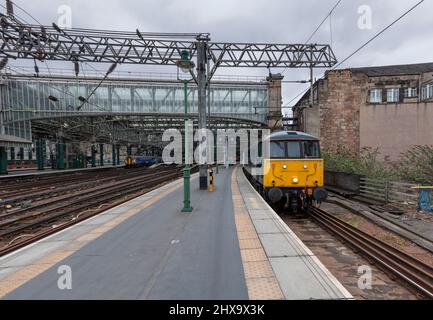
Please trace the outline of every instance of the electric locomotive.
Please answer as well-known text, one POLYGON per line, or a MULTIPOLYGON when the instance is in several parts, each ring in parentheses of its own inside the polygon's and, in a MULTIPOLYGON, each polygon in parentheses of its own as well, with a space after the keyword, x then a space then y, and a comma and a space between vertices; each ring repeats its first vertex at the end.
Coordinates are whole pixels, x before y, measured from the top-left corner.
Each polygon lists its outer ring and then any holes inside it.
POLYGON ((284 131, 272 134, 269 138, 270 140, 270 150, 269 157, 263 159, 261 163, 255 165, 251 163, 244 168, 247 176, 256 188, 265 198, 273 206, 280 211, 291 214, 296 214, 306 212, 309 206, 311 206, 315 203, 320 203, 326 200, 328 194, 324 187, 324 162, 321 157, 320 140, 313 136, 305 133, 292 131, 284 131))

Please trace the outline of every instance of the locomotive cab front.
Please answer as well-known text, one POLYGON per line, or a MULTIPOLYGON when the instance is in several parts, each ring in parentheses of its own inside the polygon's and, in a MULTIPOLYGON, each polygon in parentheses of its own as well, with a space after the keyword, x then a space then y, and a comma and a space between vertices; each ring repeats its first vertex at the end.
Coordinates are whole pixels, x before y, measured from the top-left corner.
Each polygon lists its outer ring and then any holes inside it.
POLYGON ((274 134, 270 138, 270 157, 263 160, 262 171, 263 177, 256 177, 260 190, 270 203, 284 213, 289 213, 296 214, 300 212, 305 212, 314 202, 320 203, 327 199, 327 192, 324 188, 324 162, 321 157, 320 140, 310 135, 299 132, 283 132, 274 134))

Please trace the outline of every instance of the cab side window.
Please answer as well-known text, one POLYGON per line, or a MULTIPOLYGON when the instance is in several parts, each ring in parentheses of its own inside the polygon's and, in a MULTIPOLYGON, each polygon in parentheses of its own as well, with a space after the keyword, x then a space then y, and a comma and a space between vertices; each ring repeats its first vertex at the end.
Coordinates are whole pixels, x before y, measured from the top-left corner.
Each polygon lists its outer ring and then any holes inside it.
POLYGON ((306 158, 320 158, 320 149, 319 142, 315 141, 305 141, 301 144, 303 144, 304 156, 306 158))

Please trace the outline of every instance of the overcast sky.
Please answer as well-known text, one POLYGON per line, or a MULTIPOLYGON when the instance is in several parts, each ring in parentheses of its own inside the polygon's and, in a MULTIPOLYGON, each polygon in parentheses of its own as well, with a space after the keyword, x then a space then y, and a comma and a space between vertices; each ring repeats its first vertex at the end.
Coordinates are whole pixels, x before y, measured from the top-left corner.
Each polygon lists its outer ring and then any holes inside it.
MULTIPOLYGON (((58 9, 62 5, 69 5, 72 10, 72 26, 76 27, 133 31, 138 27, 141 31, 166 32, 210 32, 213 41, 230 42, 253 42, 304 43, 338 0, 168 0, 14 0, 17 4, 25 9, 43 24, 50 25, 59 19, 58 9)), ((343 0, 332 15, 331 23, 327 21, 311 41, 315 43, 331 43, 331 25, 333 50, 340 61, 408 9, 420 0, 343 0), (358 12, 359 7, 365 5, 371 7, 372 19, 371 29, 360 29, 357 24, 361 16, 358 12)), ((426 0, 423 4, 342 66, 344 67, 433 62, 433 0, 426 0)), ((285 84, 283 91, 285 104, 304 89, 306 85, 285 84)), ((219 74, 267 75, 267 69, 250 70, 222 69, 219 74)), ((308 79, 308 70, 287 69, 285 75, 286 80, 308 79)), ((140 66, 139 71, 155 71, 154 67, 140 66)), ((28 21, 32 20, 17 8, 16 13, 28 21)), ((324 70, 317 70, 316 75, 321 76, 324 70)), ((13 62, 15 66, 24 62, 13 62)), ((273 73, 283 71, 276 68, 273 73)))

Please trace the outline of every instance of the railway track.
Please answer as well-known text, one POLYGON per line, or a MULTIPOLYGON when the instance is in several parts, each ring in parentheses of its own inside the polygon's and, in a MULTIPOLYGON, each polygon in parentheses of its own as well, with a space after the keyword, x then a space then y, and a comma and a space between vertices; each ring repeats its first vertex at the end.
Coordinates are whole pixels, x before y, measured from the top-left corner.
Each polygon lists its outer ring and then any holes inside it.
POLYGON ((1 204, 5 205, 9 204, 17 206, 26 201, 34 201, 42 199, 69 193, 91 188, 95 186, 99 186, 106 183, 124 180, 141 174, 145 172, 142 168, 137 170, 131 171, 117 170, 110 174, 101 175, 97 174, 93 176, 75 177, 71 179, 57 180, 50 184, 43 183, 39 185, 35 184, 33 186, 23 185, 20 189, 20 185, 14 189, 4 192, 0 192, 0 196, 4 199, 1 204))
POLYGON ((312 208, 310 212, 311 218, 320 225, 340 238, 350 246, 354 248, 382 268, 390 272, 396 277, 408 284, 429 299, 433 299, 433 267, 432 267, 396 248, 364 232, 318 208, 312 208))
POLYGON ((92 171, 87 172, 59 173, 55 173, 43 175, 24 176, 22 177, 18 176, 11 178, 7 177, 2 179, 1 181, 0 197, 6 198, 13 194, 17 195, 30 190, 36 189, 41 190, 51 188, 61 184, 87 181, 92 179, 108 177, 118 176, 124 173, 124 169, 112 168, 104 170, 92 171), (20 186, 25 187, 25 190, 19 190, 20 186))
POLYGON ((168 167, 144 171, 139 169, 139 174, 133 174, 124 176, 106 178, 105 183, 100 183, 97 187, 83 188, 78 191, 35 202, 31 206, 0 215, 0 256, 5 255, 29 244, 96 215, 111 208, 148 192, 163 184, 181 177, 182 171, 176 167, 168 167))
MULTIPOLYGON (((382 224, 382 227, 408 240, 416 243, 416 244, 424 249, 433 253, 433 241, 427 236, 421 233, 414 231, 413 228, 409 227, 403 223, 399 223, 398 220, 384 214, 381 214, 385 211, 378 211, 380 207, 366 200, 358 199, 356 200, 348 199, 335 193, 331 195, 337 199, 343 200, 344 202, 338 201, 340 200, 328 199, 326 202, 334 204, 368 220, 373 224, 377 224, 377 220, 375 218, 382 220, 386 225, 382 224), (352 206, 353 203, 367 206, 364 210, 356 209, 352 206), (372 215, 364 213, 367 212, 372 215)), ((381 208, 386 208, 384 204, 381 208)))

